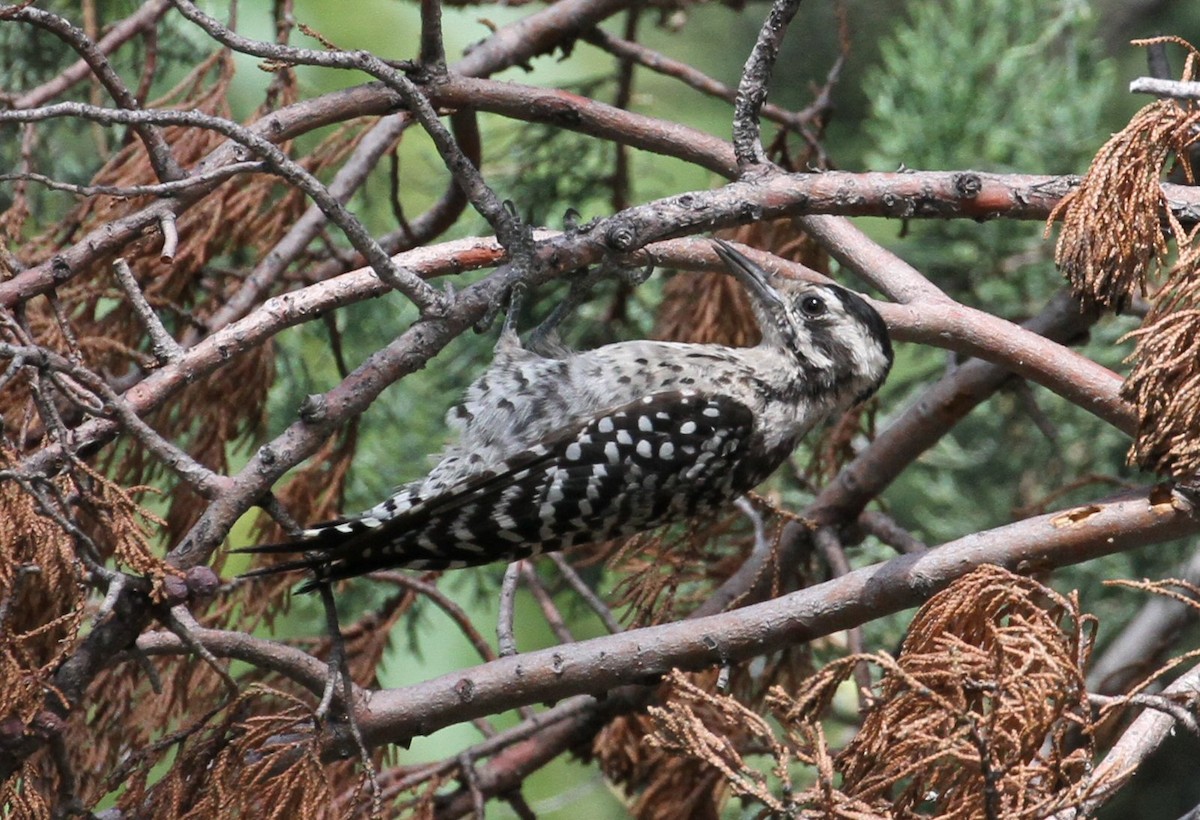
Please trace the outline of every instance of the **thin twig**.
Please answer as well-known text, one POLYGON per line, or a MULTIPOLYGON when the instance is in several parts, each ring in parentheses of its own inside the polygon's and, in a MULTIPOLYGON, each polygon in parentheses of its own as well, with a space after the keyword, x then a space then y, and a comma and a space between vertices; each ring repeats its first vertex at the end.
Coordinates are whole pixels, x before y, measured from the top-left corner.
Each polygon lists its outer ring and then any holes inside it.
POLYGON ((193 652, 218 675, 225 687, 228 702, 235 700, 239 692, 239 687, 228 671, 217 659, 215 655, 200 642, 193 631, 201 628, 185 605, 180 604, 167 610, 163 623, 174 634, 193 652))
MULTIPOLYGON (((1089 796, 1082 806, 1060 812, 1054 816, 1054 820, 1078 820, 1085 817, 1093 817, 1101 806, 1117 793, 1140 768, 1150 756, 1174 730, 1177 723, 1175 716, 1156 709, 1148 709, 1135 719, 1090 774, 1087 781, 1092 787, 1086 792, 1089 796)), ((1195 666, 1178 678, 1160 694, 1165 697, 1180 694, 1195 698, 1200 691, 1200 666, 1195 666)))
MULTIPOLYGON (((123 428, 166 466, 186 481, 204 497, 213 499, 221 488, 228 485, 229 479, 216 473, 195 460, 192 456, 149 426, 130 406, 128 402, 114 391, 101 377, 82 366, 66 359, 58 354, 41 347, 29 347, 0 343, 0 358, 12 358, 51 374, 61 373, 67 375, 91 391, 103 401, 103 408, 89 408, 94 412, 114 416, 123 428)), ((65 430, 60 433, 61 440, 67 441, 65 430)))
POLYGON ((483 660, 491 660, 497 657, 495 650, 490 646, 475 626, 468 613, 433 584, 403 572, 386 570, 370 573, 371 578, 402 586, 428 598, 452 620, 483 660))
MULTIPOLYGON (((813 542, 825 560, 835 578, 844 576, 852 571, 839 538, 831 527, 820 527, 813 533, 813 542)), ((869 665, 864 660, 855 664, 853 672, 859 703, 860 713, 865 714, 871 703, 870 695, 872 683, 869 665)), ((855 625, 847 630, 847 641, 850 654, 860 656, 866 654, 861 625, 855 625)))
POLYGON ((8 617, 14 602, 19 599, 23 585, 30 576, 41 574, 42 570, 38 565, 30 563, 24 563, 17 566, 11 578, 11 584, 0 599, 0 633, 9 634, 7 627, 8 617))
POLYGON ((212 183, 224 180, 240 174, 266 171, 266 165, 259 161, 244 161, 223 166, 182 179, 152 184, 122 186, 110 185, 82 185, 59 181, 38 173, 28 172, 0 174, 0 182, 28 180, 54 190, 72 193, 82 196, 94 196, 101 195, 124 199, 146 196, 170 196, 205 187, 212 183))
POLYGON ((858 516, 858 524, 864 531, 902 554, 920 553, 927 550, 928 546, 915 537, 888 514, 878 510, 865 510, 858 516))
POLYGON ((184 350, 169 333, 150 304, 146 299, 127 261, 123 258, 119 258, 112 264, 118 282, 129 301, 130 306, 151 338, 153 355, 161 362, 174 362, 183 356, 184 350))
MULTIPOLYGON (((632 60, 651 70, 679 80, 689 87, 708 95, 733 103, 737 98, 737 90, 705 74, 687 63, 673 59, 640 43, 618 37, 600 28, 595 28, 588 31, 582 39, 622 59, 632 60)), ((809 118, 802 113, 787 110, 766 101, 760 110, 763 116, 798 133, 808 132, 809 118)))
POLYGON ((459 768, 466 786, 470 792, 472 799, 474 817, 478 820, 485 820, 485 798, 479 787, 478 780, 473 761, 468 753, 464 752, 458 755, 459 768))
POLYGON ((521 566, 524 561, 516 561, 509 564, 504 575, 500 593, 497 624, 498 648, 500 657, 506 657, 518 654, 514 634, 515 603, 517 588, 521 575, 521 566))
POLYGON ((609 633, 613 634, 623 631, 621 624, 606 603, 591 589, 574 568, 559 552, 548 554, 551 560, 559 570, 564 580, 584 601, 587 605, 600 619, 609 633))
POLYGON ((159 224, 163 239, 163 243, 160 253, 160 260, 166 263, 172 262, 175 258, 178 246, 179 238, 174 213, 165 212, 160 217, 159 224))
MULTIPOLYGON (((103 51, 81 30, 62 17, 38 8, 25 8, 17 11, 9 18, 29 23, 50 32, 73 48, 91 68, 92 73, 107 90, 117 104, 123 108, 139 109, 137 99, 112 67, 103 51)), ((160 182, 183 179, 186 175, 179 166, 161 132, 149 122, 131 123, 134 131, 145 144, 149 160, 160 182)))
MULTIPOLYGON (((578 717, 597 701, 592 696, 578 696, 524 719, 520 724, 502 731, 487 739, 464 750, 471 760, 477 761, 493 755, 509 747, 527 740, 539 732, 563 722, 578 717)), ((402 793, 432 778, 446 774, 459 765, 458 755, 422 768, 389 785, 387 791, 389 797, 402 793)))
POLYGON ((522 560, 521 566, 525 584, 542 610, 544 618, 560 643, 573 643, 575 639, 550 595, 545 589, 530 562, 522 560))
POLYGON ((1200 726, 1194 713, 1197 697, 1194 693, 1187 696, 1192 708, 1163 695, 1139 694, 1112 696, 1088 693, 1089 702, 1100 707, 1119 706, 1129 704, 1139 705, 1165 713, 1194 735, 1200 736, 1200 726))
POLYGON ((740 176, 753 169, 763 168, 767 161, 761 140, 759 113, 766 99, 772 72, 788 25, 799 7, 800 0, 775 0, 761 29, 754 47, 743 69, 736 98, 733 125, 733 143, 740 176))
POLYGON ((1130 93, 1140 93, 1152 95, 1162 98, 1169 98, 1185 100, 1200 100, 1200 82, 1189 82, 1160 79, 1152 77, 1140 77, 1131 81, 1129 88, 1130 93))

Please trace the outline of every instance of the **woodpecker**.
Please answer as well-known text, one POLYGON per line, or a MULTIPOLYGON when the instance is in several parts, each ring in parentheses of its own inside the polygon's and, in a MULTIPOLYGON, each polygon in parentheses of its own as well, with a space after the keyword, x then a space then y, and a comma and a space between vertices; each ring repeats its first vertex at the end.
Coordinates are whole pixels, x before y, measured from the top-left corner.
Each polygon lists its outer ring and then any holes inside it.
POLYGON ((429 474, 400 488, 393 496, 361 514, 306 528, 294 542, 246 548, 245 553, 304 553, 301 558, 245 573, 252 576, 306 569, 314 576, 306 588, 387 568, 450 569, 519 559, 576 545, 631 535, 716 509, 756 486, 781 464, 805 434, 824 419, 870 397, 884 381, 894 357, 884 320, 862 297, 840 286, 773 277, 727 243, 717 240, 715 250, 750 294, 763 341, 753 348, 641 340, 616 343, 587 351, 534 351, 524 348, 510 327, 502 332, 492 364, 467 390, 463 401, 447 413, 447 425, 458 435, 429 474))

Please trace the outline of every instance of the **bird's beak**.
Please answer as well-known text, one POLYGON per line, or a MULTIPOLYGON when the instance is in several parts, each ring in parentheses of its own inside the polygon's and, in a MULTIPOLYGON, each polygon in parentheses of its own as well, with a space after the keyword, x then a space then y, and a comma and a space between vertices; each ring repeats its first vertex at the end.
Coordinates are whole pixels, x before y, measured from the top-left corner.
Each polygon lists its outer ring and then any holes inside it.
POLYGON ((770 274, 724 240, 714 239, 716 253, 726 264, 735 277, 757 298, 764 309, 773 314, 786 313, 785 302, 781 294, 771 285, 770 274))

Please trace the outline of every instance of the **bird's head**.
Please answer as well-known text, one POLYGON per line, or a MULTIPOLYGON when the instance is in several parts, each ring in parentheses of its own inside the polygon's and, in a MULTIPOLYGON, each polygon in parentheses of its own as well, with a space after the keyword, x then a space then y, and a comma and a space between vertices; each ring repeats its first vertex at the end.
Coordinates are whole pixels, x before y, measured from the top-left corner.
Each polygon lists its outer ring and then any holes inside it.
POLYGON ((840 286, 773 276, 727 243, 717 239, 716 251, 734 275, 750 291, 752 304, 759 322, 764 344, 784 349, 795 358, 809 389, 815 391, 848 391, 856 402, 870 397, 884 381, 892 365, 893 353, 887 328, 880 314, 861 296, 840 286))

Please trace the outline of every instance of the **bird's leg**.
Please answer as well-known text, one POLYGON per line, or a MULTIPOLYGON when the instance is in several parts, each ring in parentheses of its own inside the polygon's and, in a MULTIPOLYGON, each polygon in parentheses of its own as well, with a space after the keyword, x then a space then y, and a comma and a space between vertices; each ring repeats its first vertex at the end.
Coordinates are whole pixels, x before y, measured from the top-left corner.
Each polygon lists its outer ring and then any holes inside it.
POLYGON ((504 305, 509 305, 504 330, 513 330, 514 317, 520 305, 520 297, 524 295, 524 279, 533 268, 534 242, 532 229, 521 217, 513 200, 504 200, 503 207, 508 220, 504 236, 497 236, 509 257, 511 284, 506 285, 500 299, 490 304, 483 315, 474 325, 475 332, 482 333, 488 331, 504 305))
POLYGON ((528 291, 528 285, 523 281, 517 281, 509 287, 506 300, 507 304, 506 312, 501 334, 517 334, 518 319, 528 291))
POLYGON ((564 299, 557 303, 551 312, 529 335, 527 341, 527 348, 536 352, 553 346, 557 328, 568 315, 584 302, 592 287, 603 276, 599 268, 588 270, 587 268, 568 272, 565 276, 570 282, 570 286, 564 299))
POLYGON ((645 283, 650 278, 655 268, 655 263, 651 258, 644 267, 636 268, 629 266, 621 266, 617 267, 614 274, 627 284, 635 287, 645 283))
POLYGON ((592 269, 584 269, 566 274, 571 284, 566 297, 558 303, 547 318, 530 333, 527 343, 527 348, 535 351, 553 345, 552 340, 556 329, 567 316, 586 301, 591 291, 600 280, 609 277, 615 277, 634 286, 644 283, 653 271, 653 264, 641 269, 634 269, 620 264, 614 259, 608 258, 592 269))
POLYGON ((485 333, 491 328, 501 311, 505 311, 504 331, 511 331, 515 332, 517 319, 529 286, 520 278, 505 286, 499 298, 489 304, 481 318, 476 322, 473 328, 476 333, 485 333))
POLYGON ((501 305, 505 305, 505 316, 499 336, 494 347, 494 354, 497 359, 522 347, 517 330, 521 309, 529 287, 523 280, 518 280, 508 287, 504 298, 498 301, 489 308, 488 314, 485 318, 490 324, 498 313, 501 305))

